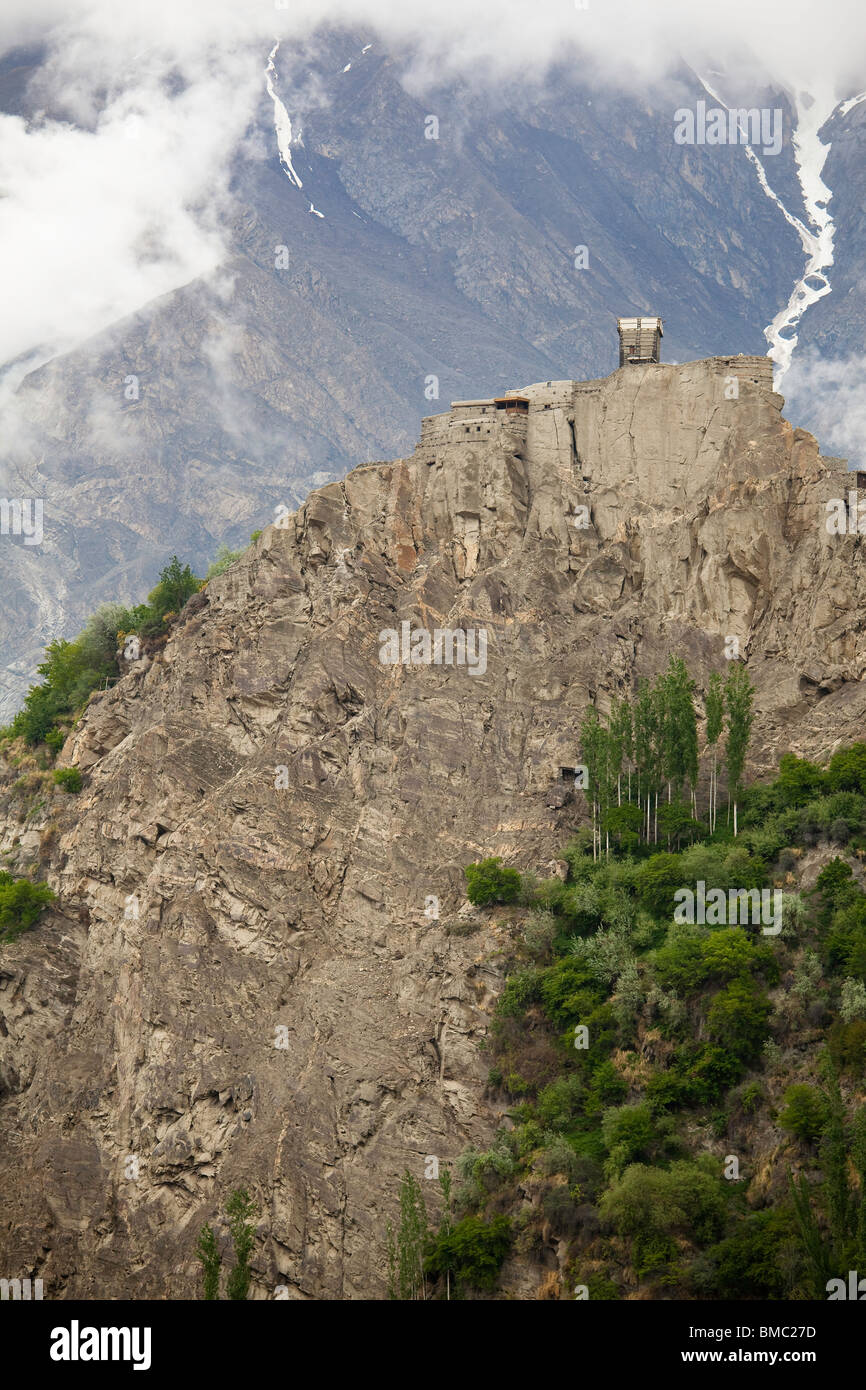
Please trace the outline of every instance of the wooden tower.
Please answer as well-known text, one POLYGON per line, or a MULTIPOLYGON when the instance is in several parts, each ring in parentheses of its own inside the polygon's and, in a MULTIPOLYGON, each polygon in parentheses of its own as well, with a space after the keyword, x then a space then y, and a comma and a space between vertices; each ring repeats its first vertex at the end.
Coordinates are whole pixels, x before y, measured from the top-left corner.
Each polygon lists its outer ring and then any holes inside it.
POLYGON ((662 320, 657 317, 629 317, 617 319, 620 346, 619 367, 632 363, 660 363, 660 346, 663 333, 662 320))

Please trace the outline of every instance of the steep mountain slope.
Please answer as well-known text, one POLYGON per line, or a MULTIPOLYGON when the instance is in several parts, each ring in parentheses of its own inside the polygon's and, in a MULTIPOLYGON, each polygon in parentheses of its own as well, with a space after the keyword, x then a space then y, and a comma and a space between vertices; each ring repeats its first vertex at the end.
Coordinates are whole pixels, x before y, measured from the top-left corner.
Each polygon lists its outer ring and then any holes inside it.
POLYGON ((861 734, 866 710, 862 537, 828 535, 823 504, 847 486, 837 464, 820 459, 815 439, 784 421, 766 359, 738 357, 621 370, 600 381, 531 386, 524 416, 477 404, 426 421, 417 450, 405 460, 363 467, 313 493, 283 528, 270 527, 233 567, 189 603, 165 649, 93 699, 62 756, 87 776, 81 796, 23 834, 10 820, 3 841, 18 867, 38 857, 61 898, 37 930, 2 951, 0 1162, 9 1221, 1 1239, 4 1265, 41 1275, 51 1296, 174 1297, 194 1294, 196 1231, 233 1186, 248 1184, 261 1214, 254 1264, 256 1296, 355 1298, 382 1294, 384 1229, 404 1166, 488 1140, 499 1117, 484 1093, 483 1034, 501 980, 496 921, 470 939, 447 930, 462 902, 462 865, 487 853, 545 873, 581 809, 562 804, 560 767, 577 762, 576 723, 588 700, 605 701, 679 652, 703 684, 735 636, 758 690, 754 766, 769 767, 780 750, 823 754, 861 734), (420 629, 486 633, 486 662, 387 664, 382 633, 420 629))

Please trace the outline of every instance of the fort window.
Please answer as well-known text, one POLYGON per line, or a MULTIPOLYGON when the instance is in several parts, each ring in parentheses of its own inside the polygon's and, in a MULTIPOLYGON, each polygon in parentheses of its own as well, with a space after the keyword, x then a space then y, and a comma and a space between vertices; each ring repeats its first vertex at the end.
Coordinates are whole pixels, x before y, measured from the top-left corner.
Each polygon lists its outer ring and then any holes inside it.
POLYGON ((528 398, 516 397, 505 397, 503 398, 497 398, 494 402, 496 410, 508 416, 524 416, 528 415, 529 407, 529 402, 528 398))

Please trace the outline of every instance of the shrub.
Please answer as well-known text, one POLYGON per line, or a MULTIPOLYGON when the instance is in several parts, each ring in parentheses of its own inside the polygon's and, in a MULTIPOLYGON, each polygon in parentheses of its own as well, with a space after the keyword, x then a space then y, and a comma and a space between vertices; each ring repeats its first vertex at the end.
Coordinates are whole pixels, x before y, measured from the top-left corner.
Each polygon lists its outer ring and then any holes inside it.
POLYGON ((823 789, 824 775, 821 769, 807 760, 798 758, 793 753, 787 753, 782 756, 779 766, 779 775, 776 782, 776 788, 783 804, 792 807, 804 806, 823 789))
POLYGON ((620 1168, 640 1157, 647 1157, 655 1139, 655 1126, 652 1111, 646 1101, 609 1109, 602 1115, 602 1133, 606 1147, 620 1168))
POLYGON ((830 1029, 828 1039, 828 1050, 832 1061, 841 1069, 860 1075, 866 1068, 866 1020, 857 1019, 847 1024, 839 1020, 830 1029))
POLYGON ((580 1112, 584 1097, 584 1082, 581 1076, 572 1073, 560 1077, 546 1086, 539 1092, 536 1105, 536 1111, 539 1121, 548 1129, 554 1131, 567 1128, 580 1112))
POLYGON ((601 1197, 599 1207, 603 1217, 611 1222, 619 1234, 649 1238, 682 1233, 702 1242, 717 1238, 724 1226, 726 1205, 723 1181, 700 1164, 679 1159, 666 1170, 638 1164, 631 1164, 601 1197))
POLYGON ((54 900, 55 895, 47 884, 33 882, 27 879, 15 879, 7 871, 0 871, 0 941, 13 941, 36 922, 45 906, 54 900))
POLYGON ((502 1178, 513 1174, 517 1166, 513 1150, 513 1137, 500 1130, 496 1135, 490 1148, 485 1151, 468 1150, 461 1154, 457 1162, 457 1170, 460 1181, 470 1189, 470 1197, 481 1201, 502 1178))
POLYGON ((755 1056, 768 1035, 768 1019, 772 1007, 766 994, 753 979, 735 979, 714 998, 707 1015, 708 1032, 711 1039, 729 1049, 734 1056, 745 1059, 755 1056))
POLYGON ((55 755, 61 750, 66 738, 66 731, 60 727, 54 726, 46 733, 44 741, 55 755))
POLYGON ((744 1114, 749 1115, 754 1114, 764 1101, 765 1093, 761 1083, 756 1080, 745 1085, 740 1092, 739 1099, 740 1107, 744 1114))
POLYGON ((747 1214, 741 1221, 734 1234, 708 1251, 713 1270, 715 1291, 724 1299, 760 1298, 775 1299, 784 1297, 788 1284, 786 1250, 793 1242, 794 1234, 790 1212, 779 1208, 747 1214))
POLYGON ((587 938, 573 937, 570 948, 571 954, 586 964, 587 969, 594 980, 609 986, 617 976, 621 974, 633 959, 629 930, 625 926, 617 925, 601 930, 587 938))
POLYGON ((216 558, 209 567, 206 573, 206 582, 224 573, 244 553, 240 551, 233 551, 223 543, 219 546, 216 558))
POLYGON ((502 866, 500 857, 491 857, 466 867, 464 871, 467 883, 467 897, 473 905, 482 906, 494 903, 514 903, 520 890, 520 875, 517 870, 502 866))
POLYGON ((548 959, 552 952, 553 944, 559 929, 556 918, 548 911, 535 911, 530 913, 524 932, 524 939, 528 953, 536 960, 548 959))
POLYGON ((594 1068, 584 1108, 585 1113, 589 1116, 597 1114, 612 1104, 623 1100, 628 1092, 628 1083, 610 1060, 606 1059, 594 1068))
POLYGON ((588 1017, 602 996, 585 962, 570 956, 556 962, 541 974, 538 989, 545 1015, 555 1027, 566 1027, 577 1022, 588 1023, 588 1017))
POLYGON ((69 793, 78 793, 82 786, 82 778, 80 770, 74 767, 56 769, 53 774, 53 779, 55 783, 69 793))
POLYGON ((813 892, 818 899, 819 907, 819 922, 827 923, 833 911, 853 904, 860 895, 850 865, 837 856, 825 866, 818 875, 813 892))
POLYGON ((834 753, 827 767, 826 780, 829 787, 834 790, 847 789, 866 795, 866 743, 858 742, 845 749, 841 749, 834 753))
POLYGON ((843 1022, 848 1024, 855 1020, 866 1018, 866 984, 861 980, 856 980, 848 978, 843 981, 841 992, 840 1015, 843 1022))
POLYGON ((687 995, 696 991, 707 978, 708 970, 705 960, 704 949, 708 933, 704 928, 687 924, 674 924, 670 928, 664 945, 655 951, 652 961, 653 977, 663 990, 671 990, 687 995))
POLYGON ((425 1263, 425 1271, 436 1279, 448 1270, 453 1272, 458 1284, 481 1290, 491 1290, 495 1288, 501 1267, 512 1241, 511 1224, 505 1215, 497 1215, 489 1223, 478 1216, 467 1216, 450 1228, 440 1232, 431 1243, 425 1263))
POLYGON ((639 901, 655 916, 672 916, 674 908, 674 891, 683 884, 681 856, 665 853, 651 855, 642 866, 637 878, 637 889, 639 901))
POLYGON ((509 976, 496 1004, 496 1013, 501 1018, 517 1018, 523 1015, 529 1005, 538 999, 540 983, 544 974, 538 967, 532 966, 515 972, 509 976))
POLYGON ((547 1176, 560 1174, 565 1176, 570 1183, 576 1180, 578 1173, 578 1156, 565 1137, 548 1131, 544 1136, 544 1146, 537 1162, 538 1170, 547 1176))
POLYGON ((593 882, 579 882, 569 889, 562 902, 562 912, 566 925, 579 935, 585 935, 598 928, 602 918, 603 904, 600 888, 593 882))
POLYGON ((806 1084, 795 1084, 788 1087, 783 1098, 784 1108, 778 1118, 778 1124, 804 1142, 813 1142, 820 1134, 826 1119, 826 1103, 821 1093, 813 1086, 806 1084))

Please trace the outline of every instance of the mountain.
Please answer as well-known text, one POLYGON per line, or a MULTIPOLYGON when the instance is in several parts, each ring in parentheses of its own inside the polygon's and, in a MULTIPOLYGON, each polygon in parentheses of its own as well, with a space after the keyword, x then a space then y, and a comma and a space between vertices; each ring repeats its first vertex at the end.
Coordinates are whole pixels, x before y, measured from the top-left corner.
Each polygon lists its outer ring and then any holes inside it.
MULTIPOLYGON (((488 1088, 484 1043, 511 949, 508 914, 482 914, 467 935, 463 866, 491 854, 548 879, 588 807, 561 775, 579 762, 578 721, 590 702, 601 709, 682 654, 702 691, 738 645, 757 691, 749 775, 771 771, 782 751, 822 758, 862 734, 866 707, 862 538, 827 531, 826 502, 847 496, 844 465, 821 457, 814 437, 784 420, 768 360, 757 356, 626 367, 590 382, 551 380, 511 393, 511 406, 480 400, 425 420, 418 446, 404 459, 361 467, 315 491, 284 523, 267 527, 236 563, 187 603, 166 642, 156 641, 112 688, 93 694, 59 761, 84 774, 79 795, 61 793, 33 761, 8 768, 0 810, 5 861, 18 872, 38 867, 59 895, 38 926, 3 949, 0 971, 0 1170, 5 1201, 2 1266, 43 1277, 48 1297, 193 1298, 199 1283, 194 1241, 234 1187, 248 1186, 257 1206, 253 1296, 355 1299, 384 1295, 386 1221, 395 1219, 400 1173, 489 1144, 510 1101, 488 1088), (401 660, 406 631, 418 660, 401 660)), ((531 1298, 557 1262, 530 1253, 504 1273, 504 1290, 531 1298)))
MULTIPOLYGON (((27 374, 6 405, 1 483, 9 497, 43 497, 45 541, 37 547, 4 535, 0 558, 5 602, 0 621, 0 718, 15 711, 48 639, 73 634, 100 600, 139 600, 175 551, 203 572, 221 541, 237 547, 284 506, 296 506, 313 487, 362 463, 407 452, 431 403, 494 394, 515 381, 600 375, 616 365, 614 316, 634 311, 663 315, 666 360, 765 350, 764 328, 779 314, 804 276, 806 253, 793 217, 807 221, 791 140, 805 113, 770 88, 759 99, 784 115, 781 153, 761 156, 775 197, 769 196, 743 146, 679 145, 673 139, 675 109, 709 99, 699 76, 683 68, 666 88, 625 94, 599 87, 565 64, 541 85, 446 82, 419 92, 404 76, 411 55, 390 52, 361 33, 328 31, 306 50, 262 55, 262 102, 248 140, 233 157, 232 208, 225 228, 226 256, 218 275, 181 287, 27 374), (279 151, 279 102, 292 125, 292 142, 279 151)), ((857 285, 863 253, 862 201, 857 196, 866 104, 838 107, 821 134, 833 140, 824 175, 834 187, 834 289, 804 314, 795 358, 815 345, 830 362, 857 362, 862 332, 857 285)), ((4 109, 35 119, 39 112, 28 80, 41 69, 39 52, 8 56, 0 73, 4 109)), ((797 397, 799 418, 836 430, 829 379, 818 390, 807 380, 797 397)))

